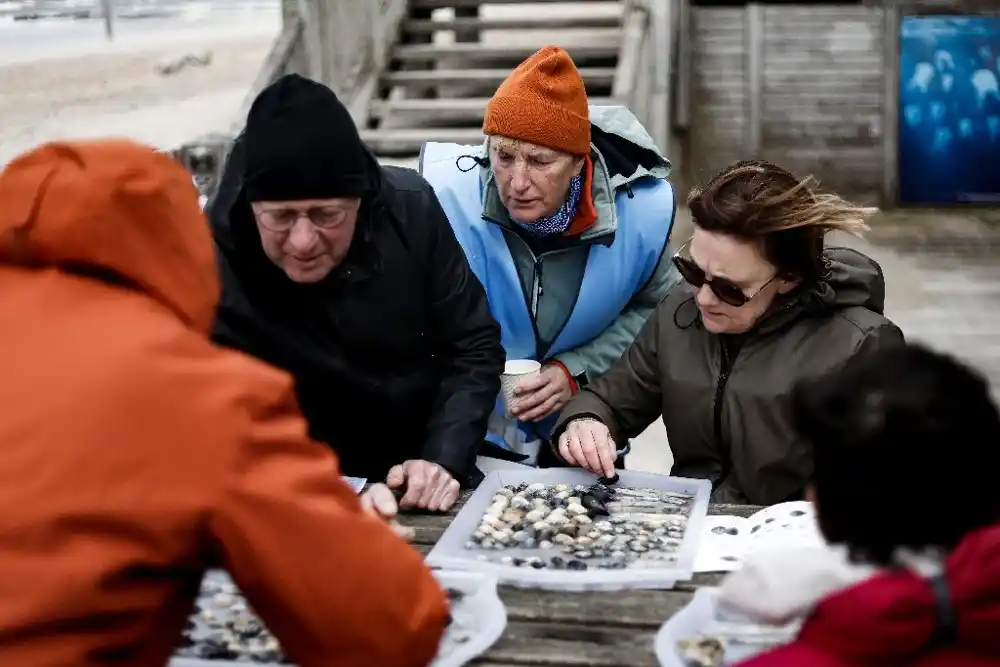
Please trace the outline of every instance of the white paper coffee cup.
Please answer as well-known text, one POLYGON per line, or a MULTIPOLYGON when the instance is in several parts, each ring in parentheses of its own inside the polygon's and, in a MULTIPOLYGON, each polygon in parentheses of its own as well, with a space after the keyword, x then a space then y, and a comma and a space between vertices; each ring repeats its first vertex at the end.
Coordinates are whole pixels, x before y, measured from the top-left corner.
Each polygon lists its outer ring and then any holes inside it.
POLYGON ((527 378, 538 375, 541 369, 541 364, 534 360, 511 360, 506 362, 504 372, 501 377, 501 386, 504 399, 504 405, 507 417, 513 417, 512 410, 516 405, 518 398, 514 392, 518 383, 527 378))

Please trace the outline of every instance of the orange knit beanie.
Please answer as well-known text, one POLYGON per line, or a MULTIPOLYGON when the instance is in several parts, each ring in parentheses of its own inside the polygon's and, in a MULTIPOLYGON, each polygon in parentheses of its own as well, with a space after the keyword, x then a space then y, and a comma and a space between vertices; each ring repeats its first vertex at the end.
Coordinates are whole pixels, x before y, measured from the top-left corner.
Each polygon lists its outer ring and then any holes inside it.
POLYGON ((591 131, 587 99, 583 80, 573 61, 564 49, 553 45, 542 48, 517 67, 500 86, 486 107, 483 131, 486 135, 497 135, 525 141, 576 155, 587 155, 590 151, 591 131))

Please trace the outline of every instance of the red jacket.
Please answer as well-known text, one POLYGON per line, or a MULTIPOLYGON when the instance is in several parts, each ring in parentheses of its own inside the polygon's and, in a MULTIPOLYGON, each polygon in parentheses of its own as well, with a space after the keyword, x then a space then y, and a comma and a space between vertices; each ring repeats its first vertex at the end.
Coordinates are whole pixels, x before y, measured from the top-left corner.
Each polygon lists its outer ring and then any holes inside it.
POLYGON ((937 619, 934 593, 928 582, 910 571, 881 573, 870 579, 825 598, 806 622, 795 642, 741 663, 740 667, 981 667, 1000 665, 1000 526, 969 535, 947 560, 947 578, 957 617, 957 640, 950 645, 932 646, 937 619))

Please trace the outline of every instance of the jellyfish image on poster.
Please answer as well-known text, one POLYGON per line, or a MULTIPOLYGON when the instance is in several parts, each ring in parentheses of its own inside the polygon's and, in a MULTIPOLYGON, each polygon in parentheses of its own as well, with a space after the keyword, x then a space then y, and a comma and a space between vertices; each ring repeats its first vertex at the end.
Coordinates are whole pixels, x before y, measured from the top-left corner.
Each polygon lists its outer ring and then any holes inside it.
POLYGON ((1000 202, 1000 171, 994 167, 1000 163, 1000 17, 933 16, 929 17, 904 17, 900 36, 899 153, 899 198, 902 203, 932 204, 1000 202))

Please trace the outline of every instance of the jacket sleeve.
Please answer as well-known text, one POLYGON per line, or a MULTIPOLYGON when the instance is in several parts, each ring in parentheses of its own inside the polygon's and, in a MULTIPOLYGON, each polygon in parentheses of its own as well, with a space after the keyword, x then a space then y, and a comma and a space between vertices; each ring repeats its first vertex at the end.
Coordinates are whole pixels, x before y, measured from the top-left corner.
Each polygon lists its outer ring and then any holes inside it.
POLYGON ((356 494, 341 480, 335 455, 327 448, 307 439, 305 422, 296 409, 289 380, 279 401, 265 396, 246 397, 241 401, 254 415, 230 468, 221 498, 209 518, 209 528, 228 571, 294 663, 303 667, 339 665, 416 667, 428 664, 435 654, 449 616, 446 596, 420 556, 382 521, 361 510, 356 494))
POLYGON ((558 418, 550 440, 554 448, 567 424, 574 419, 590 416, 599 419, 608 427, 616 444, 620 448, 631 438, 638 436, 662 412, 661 375, 657 353, 660 327, 658 314, 654 312, 622 356, 603 374, 572 399, 558 418))
POLYGON ((905 344, 904 334, 899 327, 892 323, 888 322, 876 328, 863 338, 851 359, 852 363, 857 360, 864 361, 870 355, 880 350, 905 344))
POLYGON ((478 450, 485 437, 488 419, 496 404, 505 360, 500 328, 491 314, 484 288, 471 269, 467 259, 429 183, 423 195, 426 199, 421 210, 426 212, 428 250, 426 264, 428 310, 443 367, 443 375, 433 407, 423 451, 423 459, 439 464, 451 472, 464 486, 473 470, 478 450))
POLYGON ((575 378, 584 377, 587 383, 592 382, 609 368, 631 344, 662 299, 670 292, 680 279, 672 261, 669 246, 665 245, 651 277, 640 291, 636 293, 616 320, 595 338, 583 345, 555 356, 575 378))

